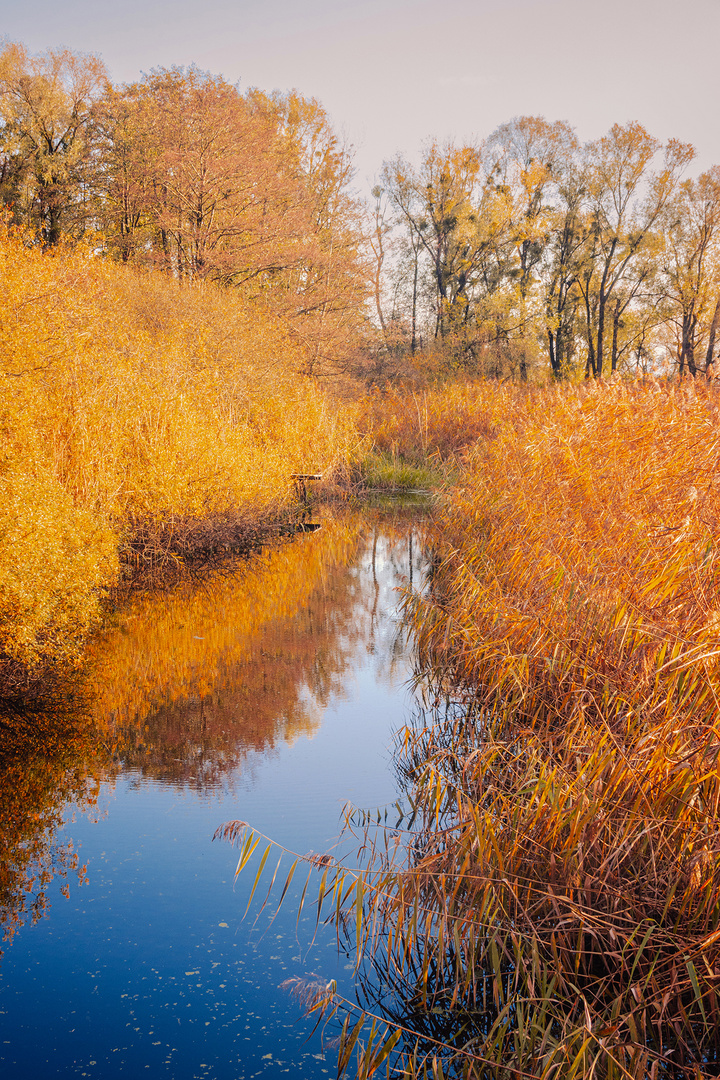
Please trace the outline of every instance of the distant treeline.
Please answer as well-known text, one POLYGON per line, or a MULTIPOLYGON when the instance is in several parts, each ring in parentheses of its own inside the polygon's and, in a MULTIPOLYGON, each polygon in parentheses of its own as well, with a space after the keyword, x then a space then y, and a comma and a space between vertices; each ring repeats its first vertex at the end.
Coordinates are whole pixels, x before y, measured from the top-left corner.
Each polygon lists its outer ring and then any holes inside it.
POLYGON ((557 378, 570 374, 604 377, 614 372, 639 373, 673 369, 692 374, 713 371, 720 346, 720 169, 716 166, 696 179, 682 179, 695 151, 674 139, 663 146, 637 123, 615 125, 605 137, 582 146, 568 124, 521 116, 501 126, 483 145, 427 145, 417 169, 400 157, 384 165, 381 183, 375 187, 374 243, 378 310, 387 341, 407 341, 411 350, 442 344, 445 365, 497 376, 518 375, 549 368, 557 378), (389 289, 380 279, 379 271, 387 260, 395 265, 389 289))
POLYGON ((0 197, 14 221, 46 248, 83 239, 97 252, 168 272, 183 281, 213 280, 268 303, 304 349, 303 371, 316 375, 352 366, 378 379, 422 373, 559 378, 648 372, 712 373, 720 347, 720 167, 687 179, 694 148, 671 138, 664 146, 636 123, 615 126, 601 139, 581 146, 569 124, 522 116, 502 125, 482 144, 426 144, 416 167, 400 157, 385 163, 368 205, 353 195, 351 150, 338 139, 321 104, 297 93, 241 92, 221 78, 192 68, 155 69, 135 84, 113 87, 99 58, 57 49, 33 57, 19 44, 8 44, 0 53, 0 197))

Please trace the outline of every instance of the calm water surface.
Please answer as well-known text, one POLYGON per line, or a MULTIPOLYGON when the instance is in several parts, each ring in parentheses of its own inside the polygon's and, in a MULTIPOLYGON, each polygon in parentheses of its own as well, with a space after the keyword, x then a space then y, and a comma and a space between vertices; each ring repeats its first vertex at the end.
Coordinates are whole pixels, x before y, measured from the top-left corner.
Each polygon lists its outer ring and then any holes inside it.
POLYGON ((327 522, 323 529, 234 573, 179 586, 164 596, 134 597, 93 646, 92 735, 54 748, 46 743, 5 762, 2 778, 3 871, 0 892, 5 930, 16 928, 0 962, 0 1075, 5 1079, 66 1076, 252 1077, 290 1075, 307 1078, 335 1075, 335 1057, 280 983, 292 977, 337 978, 342 990, 352 995, 352 958, 338 952, 333 929, 322 926, 313 943, 314 915, 309 904, 297 924, 297 903, 287 902, 270 926, 269 909, 243 917, 253 873, 233 881, 237 852, 211 838, 220 823, 241 818, 296 853, 330 851, 337 839, 343 805, 382 806, 397 798, 391 758, 392 737, 409 708, 409 661, 399 635, 396 586, 411 574, 416 585, 422 573, 418 527, 406 514, 327 522))

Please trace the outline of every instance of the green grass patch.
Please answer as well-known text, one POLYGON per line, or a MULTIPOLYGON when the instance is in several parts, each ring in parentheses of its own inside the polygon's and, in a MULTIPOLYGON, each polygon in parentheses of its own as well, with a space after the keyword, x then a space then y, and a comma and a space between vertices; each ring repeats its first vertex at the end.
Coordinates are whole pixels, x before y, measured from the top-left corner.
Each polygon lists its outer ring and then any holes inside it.
POLYGON ((417 465, 398 456, 387 453, 371 453, 360 462, 360 470, 363 482, 368 488, 392 491, 433 490, 443 485, 446 478, 444 471, 427 463, 417 465))

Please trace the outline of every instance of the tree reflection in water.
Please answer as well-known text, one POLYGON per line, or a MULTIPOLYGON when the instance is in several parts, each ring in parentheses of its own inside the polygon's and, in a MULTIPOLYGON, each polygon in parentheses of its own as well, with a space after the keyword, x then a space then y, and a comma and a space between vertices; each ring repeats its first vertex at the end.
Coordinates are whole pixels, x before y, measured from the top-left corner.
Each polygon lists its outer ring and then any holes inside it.
MULTIPOLYGON (((372 590, 361 590, 357 562, 368 549, 375 560, 381 519, 376 515, 349 515, 329 521, 310 538, 259 555, 250 566, 230 575, 216 572, 202 582, 182 582, 169 593, 136 595, 92 646, 93 710, 97 725, 113 745, 117 764, 159 779, 207 792, 229 781, 250 751, 267 751, 280 742, 314 734, 322 712, 333 696, 342 696, 345 674, 351 657, 364 641, 370 652, 376 652, 377 575, 372 590)), ((382 530, 385 536, 407 528, 400 517, 384 515, 382 530)), ((393 666, 393 642, 388 657, 381 650, 376 661, 393 666)), ((403 543, 391 558, 407 552, 403 543)))
POLYGON ((171 590, 134 593, 89 645, 87 670, 82 687, 72 687, 75 700, 82 694, 84 705, 23 712, 0 719, 4 736, 0 761, 0 919, 7 938, 26 920, 44 914, 50 879, 84 872, 70 844, 59 843, 55 836, 69 802, 86 811, 93 806, 100 782, 127 770, 204 793, 231 785, 249 755, 316 732, 322 711, 334 697, 341 697, 348 664, 360 647, 372 654, 377 675, 390 679, 401 647, 394 633, 388 638, 379 624, 377 559, 385 558, 407 575, 409 522, 418 518, 417 507, 390 512, 375 511, 339 516, 308 537, 258 555, 248 563, 207 574, 203 580, 180 580, 171 590), (364 588, 357 566, 362 558, 371 560, 372 584, 364 588))
POLYGON ((73 803, 82 811, 89 811, 97 801, 98 783, 92 766, 97 764, 97 748, 89 720, 71 706, 65 705, 4 710, 0 715, 0 926, 4 943, 11 941, 16 931, 27 921, 34 923, 43 916, 48 906, 48 886, 55 877, 63 880, 63 892, 67 895, 70 879, 76 875, 81 882, 85 872, 71 841, 58 841, 57 832, 63 820, 68 803, 73 803))

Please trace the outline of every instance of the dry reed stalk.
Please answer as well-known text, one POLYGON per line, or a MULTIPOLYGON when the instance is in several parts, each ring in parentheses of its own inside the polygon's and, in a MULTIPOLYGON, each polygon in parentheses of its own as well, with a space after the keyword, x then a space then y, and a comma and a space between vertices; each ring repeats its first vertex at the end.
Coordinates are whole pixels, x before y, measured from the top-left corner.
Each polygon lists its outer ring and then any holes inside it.
POLYGON ((375 448, 381 452, 396 453, 409 460, 422 463, 435 456, 444 461, 465 453, 479 441, 492 438, 493 432, 486 405, 489 383, 458 383, 439 388, 413 391, 402 388, 392 388, 382 393, 376 391, 364 402, 360 422, 371 434, 375 448))
POLYGON ((534 1072, 613 1076, 716 1074, 720 1051, 720 1031, 716 992, 720 971, 720 766, 718 563, 716 553, 720 528, 718 392, 709 386, 672 386, 651 382, 641 385, 525 392, 498 388, 485 397, 496 438, 479 444, 468 464, 465 487, 442 526, 431 593, 410 602, 422 665, 439 697, 449 693, 459 704, 407 739, 407 763, 422 817, 420 856, 382 910, 397 939, 419 900, 433 912, 433 932, 417 939, 422 977, 432 965, 434 992, 447 985, 472 1031, 480 1024, 485 1047, 502 1045, 498 1071, 514 1065, 534 1072), (494 1000, 486 1030, 472 1001, 488 979, 494 1000))

